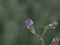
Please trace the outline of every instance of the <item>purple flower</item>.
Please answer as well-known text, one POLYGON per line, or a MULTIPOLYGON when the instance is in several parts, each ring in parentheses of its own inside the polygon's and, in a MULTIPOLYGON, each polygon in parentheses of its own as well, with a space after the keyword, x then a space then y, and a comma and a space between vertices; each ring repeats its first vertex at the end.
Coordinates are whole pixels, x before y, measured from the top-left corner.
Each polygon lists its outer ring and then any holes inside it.
POLYGON ((58 24, 58 22, 56 21, 48 25, 50 28, 55 29, 58 24))
POLYGON ((51 24, 47 25, 51 28, 55 29, 56 28, 54 24, 53 23, 51 24))
POLYGON ((24 22, 26 23, 26 28, 31 29, 29 28, 33 28, 33 23, 32 19, 28 19, 24 22))

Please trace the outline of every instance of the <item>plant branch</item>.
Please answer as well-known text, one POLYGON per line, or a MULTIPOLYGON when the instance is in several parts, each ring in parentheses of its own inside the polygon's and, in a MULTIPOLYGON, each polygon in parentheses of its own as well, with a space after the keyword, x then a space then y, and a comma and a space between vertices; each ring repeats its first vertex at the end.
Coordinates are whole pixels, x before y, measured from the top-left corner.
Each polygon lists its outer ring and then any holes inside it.
POLYGON ((44 45, 44 41, 43 38, 42 38, 38 35, 35 33, 34 34, 35 36, 39 38, 42 42, 42 45, 44 45))

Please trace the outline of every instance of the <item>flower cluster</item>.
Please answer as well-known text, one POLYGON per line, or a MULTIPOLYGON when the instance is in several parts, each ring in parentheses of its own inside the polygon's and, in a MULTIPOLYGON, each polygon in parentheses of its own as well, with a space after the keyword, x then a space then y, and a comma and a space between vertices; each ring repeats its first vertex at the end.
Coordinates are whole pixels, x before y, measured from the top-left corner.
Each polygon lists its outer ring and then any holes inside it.
MULTIPOLYGON (((24 22, 26 23, 26 28, 29 29, 30 33, 31 32, 42 41, 42 45, 45 45, 44 39, 43 38, 45 34, 47 31, 47 30, 51 29, 55 29, 58 24, 56 21, 46 26, 42 26, 44 27, 44 29, 41 36, 40 36, 36 33, 34 28, 32 19, 28 19, 24 22)), ((57 37, 53 38, 53 39, 50 45, 58 45, 59 41, 59 39, 60 38, 57 37)))
POLYGON ((28 19, 24 22, 26 23, 26 28, 31 29, 29 28, 34 28, 32 19, 28 19))
POLYGON ((60 41, 59 37, 55 37, 54 39, 53 37, 51 44, 49 45, 58 45, 59 43, 59 39, 60 41))
POLYGON ((32 19, 28 19, 24 22, 26 23, 26 28, 30 30, 30 32, 35 33, 35 32, 32 19))

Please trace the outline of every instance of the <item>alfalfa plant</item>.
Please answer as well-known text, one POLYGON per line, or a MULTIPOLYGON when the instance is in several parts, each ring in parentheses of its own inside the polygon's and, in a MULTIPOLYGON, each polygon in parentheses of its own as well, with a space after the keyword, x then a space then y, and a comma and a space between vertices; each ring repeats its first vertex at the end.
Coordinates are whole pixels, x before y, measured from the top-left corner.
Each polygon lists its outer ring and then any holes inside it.
MULTIPOLYGON (((33 23, 32 19, 28 18, 30 19, 28 19, 25 21, 26 25, 26 28, 38 38, 41 40, 42 44, 43 45, 45 45, 44 38, 43 37, 48 30, 51 29, 55 29, 58 24, 57 21, 54 21, 53 23, 46 25, 48 26, 44 26, 43 25, 44 29, 41 36, 38 35, 35 30, 33 25, 34 21, 33 23)), ((51 44, 48 45, 58 45, 59 43, 59 39, 60 38, 57 37, 53 38, 52 42, 51 43, 51 44)))

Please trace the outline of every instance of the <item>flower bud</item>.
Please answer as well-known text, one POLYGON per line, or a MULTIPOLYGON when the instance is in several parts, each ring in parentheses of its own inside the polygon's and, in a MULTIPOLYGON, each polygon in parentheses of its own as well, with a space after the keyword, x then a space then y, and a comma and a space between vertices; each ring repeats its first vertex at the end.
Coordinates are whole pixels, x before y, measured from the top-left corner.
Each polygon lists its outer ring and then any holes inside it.
POLYGON ((58 25, 58 22, 56 21, 52 23, 56 26, 58 25))

